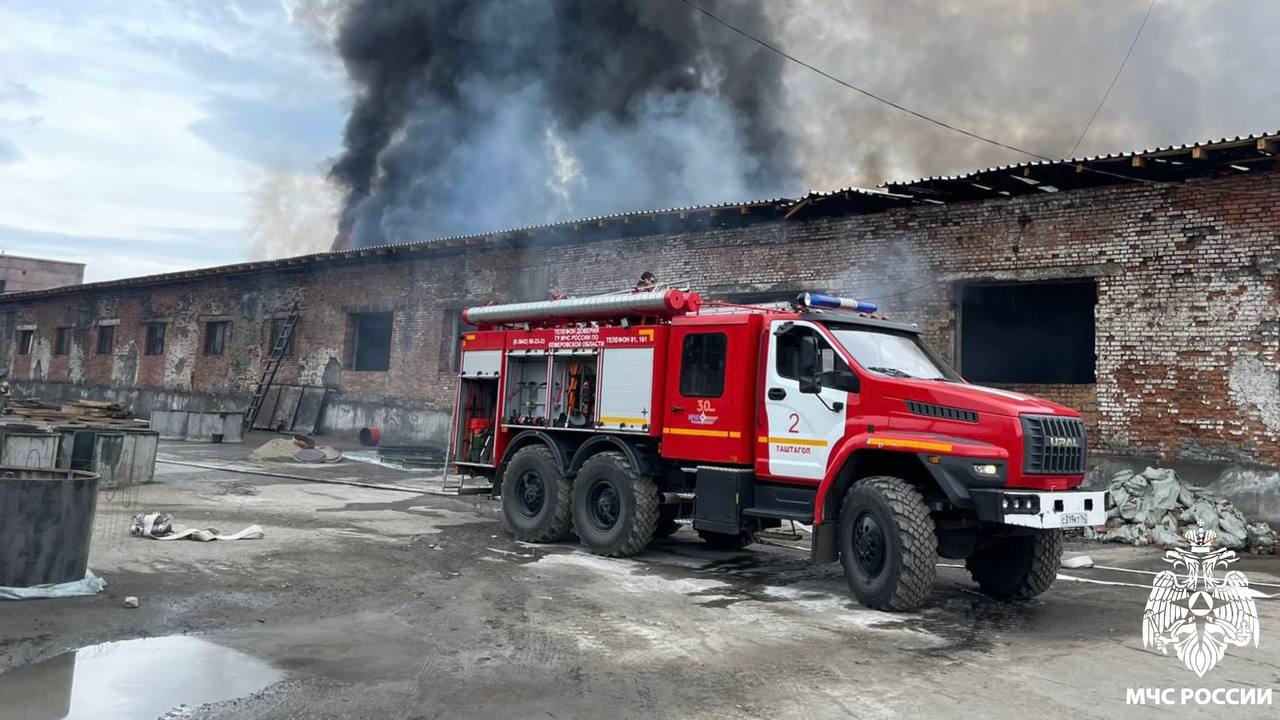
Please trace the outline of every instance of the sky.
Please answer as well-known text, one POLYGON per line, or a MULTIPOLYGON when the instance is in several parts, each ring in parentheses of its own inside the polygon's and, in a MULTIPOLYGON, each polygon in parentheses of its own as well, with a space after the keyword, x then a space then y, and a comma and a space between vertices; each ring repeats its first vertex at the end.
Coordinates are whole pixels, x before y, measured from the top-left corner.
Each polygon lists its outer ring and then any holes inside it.
MULTIPOLYGON (((331 240, 339 197, 323 178, 338 153, 352 90, 327 40, 337 0, 41 0, 0 0, 0 251, 85 262, 90 282, 325 249, 331 240)), ((1141 0, 766 0, 780 42, 791 52, 850 80, 954 122, 1054 157, 1066 155, 1113 74, 1148 4, 1141 0)), ((1280 93, 1269 91, 1280 64, 1271 28, 1280 20, 1280 3, 1269 0, 1160 0, 1124 75, 1077 155, 1112 152, 1280 129, 1280 93)), ((956 137, 868 102, 792 65, 783 80, 794 146, 807 185, 794 193, 981 168, 1025 159, 956 137)), ((728 0, 723 15, 732 20, 733 4, 765 0, 728 0)))
POLYGON ((338 149, 347 106, 347 86, 341 69, 283 3, 263 0, 224 3, 208 0, 130 0, 126 2, 0 0, 0 249, 11 254, 51 257, 87 263, 87 282, 242 261, 254 253, 255 220, 274 205, 269 189, 318 183, 338 149))

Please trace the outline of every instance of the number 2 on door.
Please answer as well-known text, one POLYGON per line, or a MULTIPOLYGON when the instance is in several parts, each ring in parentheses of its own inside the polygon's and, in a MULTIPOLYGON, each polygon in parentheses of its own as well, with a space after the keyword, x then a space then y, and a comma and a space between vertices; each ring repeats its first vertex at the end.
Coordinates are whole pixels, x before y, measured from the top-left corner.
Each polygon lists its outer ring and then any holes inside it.
POLYGON ((788 431, 790 433, 798 433, 797 427, 800 421, 799 414, 792 412, 789 417, 791 424, 788 431))

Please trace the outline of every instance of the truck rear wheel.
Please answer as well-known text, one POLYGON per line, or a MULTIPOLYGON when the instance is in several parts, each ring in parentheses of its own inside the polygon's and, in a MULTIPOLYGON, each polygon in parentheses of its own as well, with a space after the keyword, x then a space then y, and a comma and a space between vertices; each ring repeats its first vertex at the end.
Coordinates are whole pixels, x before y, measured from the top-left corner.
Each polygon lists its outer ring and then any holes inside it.
POLYGON ((1000 599, 1026 600, 1041 594, 1049 588, 1055 579, 1060 564, 1063 547, 1062 535, 1058 530, 1053 530, 1034 534, 1006 537, 981 538, 978 549, 965 562, 971 576, 984 594, 1000 599))
POLYGON ((852 592, 862 605, 883 610, 903 611, 919 607, 931 591, 936 573, 936 545, 935 526, 927 505, 918 490, 904 480, 888 476, 866 477, 855 483, 845 496, 840 515, 839 546, 843 570, 852 592))
POLYGON ((604 452, 591 457, 584 462, 573 485, 573 526, 582 544, 592 553, 612 557, 625 557, 641 552, 653 538, 659 519, 659 493, 655 482, 651 477, 638 473, 620 452, 604 452))
POLYGON ((504 471, 501 496, 504 514, 508 528, 517 539, 528 542, 543 543, 559 541, 567 535, 572 526, 571 501, 571 481, 564 476, 549 449, 542 445, 530 445, 517 451, 509 461, 504 471))

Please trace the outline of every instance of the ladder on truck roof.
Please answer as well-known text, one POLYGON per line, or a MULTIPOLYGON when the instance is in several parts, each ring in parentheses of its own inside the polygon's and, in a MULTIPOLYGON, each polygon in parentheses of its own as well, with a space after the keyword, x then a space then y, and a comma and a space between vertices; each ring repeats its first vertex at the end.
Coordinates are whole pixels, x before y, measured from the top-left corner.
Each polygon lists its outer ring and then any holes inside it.
POLYGON ((251 429, 263 404, 266 395, 275 378, 285 352, 292 338, 293 332, 300 318, 298 311, 298 303, 295 302, 289 309, 289 314, 284 318, 267 359, 264 365, 254 392, 244 416, 243 425, 244 429, 251 429))

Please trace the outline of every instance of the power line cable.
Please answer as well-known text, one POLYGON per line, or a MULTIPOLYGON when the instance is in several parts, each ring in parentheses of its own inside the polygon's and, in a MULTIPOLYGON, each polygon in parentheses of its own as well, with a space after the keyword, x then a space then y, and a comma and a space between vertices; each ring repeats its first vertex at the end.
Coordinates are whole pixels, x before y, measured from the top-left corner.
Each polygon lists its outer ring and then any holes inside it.
MULTIPOLYGON (((721 26, 753 42, 778 55, 846 88, 893 108, 950 131, 1002 148, 1050 163, 1057 163, 1061 160, 1053 158, 988 137, 941 120, 919 111, 912 109, 848 82, 791 54, 761 38, 737 27, 691 0, 678 0, 682 3, 721 26)), ((1180 183, 1143 178, 1090 167, 1082 164, 1078 166, 1082 171, 1138 183, 1163 187, 1179 187, 1180 183)))
POLYGON ((1077 150, 1111 94, 1138 42, 1156 4, 1156 0, 1151 0, 1146 12, 1121 63, 1117 69, 1106 91, 1068 154, 1068 158, 1074 156, 1077 150))
POLYGON ((690 0, 678 0, 686 5, 727 29, 745 38, 790 61, 806 68, 836 83, 881 103, 943 128, 989 144, 1039 159, 1053 162, 1053 159, 1003 142, 951 124, 902 105, 844 80, 792 55, 762 39, 739 28, 690 0))

